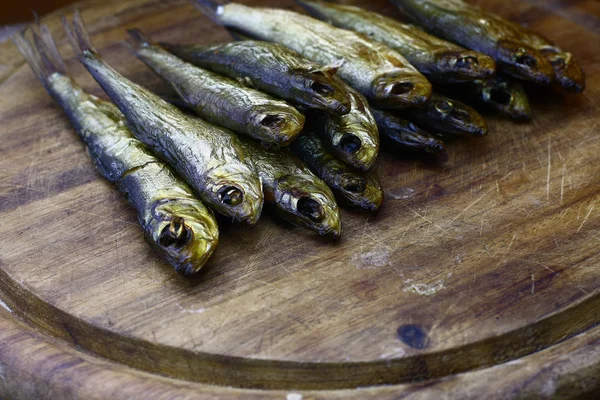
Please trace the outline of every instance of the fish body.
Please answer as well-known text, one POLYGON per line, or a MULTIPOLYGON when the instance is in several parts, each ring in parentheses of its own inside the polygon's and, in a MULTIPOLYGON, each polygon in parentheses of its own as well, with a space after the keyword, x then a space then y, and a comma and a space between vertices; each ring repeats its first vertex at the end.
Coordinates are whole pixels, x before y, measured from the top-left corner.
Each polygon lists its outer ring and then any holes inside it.
POLYGON ((431 85, 402 55, 386 46, 354 32, 337 28, 311 17, 287 10, 267 8, 251 7, 236 3, 218 5, 212 0, 195 0, 198 7, 219 24, 239 30, 259 39, 280 43, 296 51, 306 58, 323 65, 335 64, 344 60, 338 70, 338 75, 370 100, 375 101, 383 107, 396 107, 421 104, 429 98, 431 91, 431 85))
POLYGON ((461 45, 465 47, 488 55, 494 58, 499 70, 520 79, 531 81, 541 85, 549 85, 554 79, 554 71, 552 65, 541 52, 524 41, 522 29, 515 24, 509 22, 496 15, 459 0, 390 0, 416 23, 438 36, 461 45))
POLYGON ((36 36, 37 50, 19 33, 13 39, 49 93, 61 106, 80 137, 86 144, 89 154, 101 175, 114 184, 126 195, 129 202, 137 212, 138 220, 144 231, 146 240, 163 260, 169 263, 181 274, 190 275, 200 270, 210 257, 218 243, 218 226, 212 212, 194 197, 192 190, 163 162, 157 158, 139 141, 134 138, 126 125, 124 116, 113 104, 84 92, 69 76, 47 28, 41 26, 41 36, 36 36))
POLYGON ((306 132, 293 142, 290 149, 320 178, 330 187, 338 199, 346 204, 372 211, 377 211, 383 200, 383 191, 380 182, 373 173, 365 173, 354 169, 339 160, 327 150, 319 137, 313 133, 306 132))
POLYGON ((439 154, 445 152, 445 147, 443 142, 417 126, 412 122, 398 117, 389 112, 373 108, 371 110, 377 122, 382 141, 387 142, 397 147, 417 151, 422 151, 432 154, 439 154))
POLYGON ((420 127, 437 135, 462 135, 483 136, 487 134, 488 130, 487 124, 483 118, 476 110, 460 101, 435 93, 434 93, 429 102, 422 107, 418 108, 417 107, 404 111, 399 114, 409 120, 414 122, 420 127))
POLYGON ((455 82, 464 82, 476 79, 488 79, 494 75, 496 67, 494 59, 484 54, 466 49, 455 44, 433 36, 413 25, 405 24, 383 15, 350 5, 320 1, 299 0, 298 2, 312 15, 343 29, 349 29, 365 35, 371 39, 384 44, 403 55, 411 64, 431 81, 444 83, 455 82))
POLYGON ((336 67, 325 67, 307 60, 294 51, 280 44, 261 41, 245 40, 218 45, 178 45, 166 43, 160 44, 165 48, 182 59, 198 66, 240 81, 250 86, 269 94, 307 107, 321 110, 336 115, 342 115, 349 112, 350 106, 347 94, 331 77, 336 71, 336 67))
POLYGON ((250 139, 241 138, 241 142, 247 151, 252 156, 260 176, 265 194, 265 202, 274 205, 278 215, 287 221, 295 225, 312 230, 323 236, 338 238, 342 232, 339 208, 329 187, 320 179, 311 172, 309 168, 289 152, 287 148, 275 149, 269 149, 250 139))
POLYGON ((379 135, 376 122, 371 112, 367 100, 356 90, 345 84, 338 78, 341 85, 345 85, 352 103, 349 114, 338 116, 322 113, 313 113, 311 128, 320 135, 323 140, 331 150, 339 159, 356 168, 365 171, 370 169, 376 161, 380 146, 379 135))
POLYGON ((254 165, 241 146, 237 138, 232 132, 185 114, 146 89, 128 80, 103 61, 93 47, 86 33, 79 13, 75 13, 74 27, 64 20, 69 37, 80 60, 125 116, 129 126, 135 136, 175 169, 190 185, 201 199, 214 210, 233 219, 253 225, 258 221, 262 209, 263 195, 260 180, 254 165))
POLYGON ((266 143, 274 143, 285 146, 289 144, 300 132, 304 124, 304 116, 291 105, 256 90, 244 86, 238 82, 187 63, 159 46, 150 42, 139 30, 129 30, 136 43, 136 55, 158 75, 171 85, 185 103, 202 118, 217 125, 225 127, 237 133, 248 135, 266 143))

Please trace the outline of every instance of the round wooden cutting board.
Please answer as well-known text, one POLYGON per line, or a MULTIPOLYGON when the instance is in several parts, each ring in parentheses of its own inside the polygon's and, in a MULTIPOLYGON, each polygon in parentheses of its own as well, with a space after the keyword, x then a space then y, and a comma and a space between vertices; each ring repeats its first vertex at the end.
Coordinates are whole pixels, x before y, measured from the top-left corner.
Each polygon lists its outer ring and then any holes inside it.
MULTIPOLYGON (((564 95, 545 89, 531 90, 535 121, 522 125, 488 115, 490 133, 486 138, 449 142, 447 160, 434 161, 384 152, 375 167, 387 192, 384 205, 376 216, 343 209, 344 236, 334 244, 277 221, 268 212, 256 228, 250 229, 221 221, 221 244, 205 272, 192 279, 183 278, 157 259, 145 243, 135 215, 122 195, 95 172, 85 149, 61 111, 44 90, 10 42, 0 46, 0 398, 81 399, 265 398, 295 400, 313 398, 469 398, 574 397, 600 393, 600 290, 600 5, 597 1, 485 0, 485 7, 542 32, 577 55, 588 75, 588 88, 583 95, 564 95)), ((166 87, 127 50, 125 29, 138 27, 160 41, 217 43, 230 40, 226 31, 202 16, 188 1, 138 0, 134 1, 89 1, 79 4, 95 44, 107 61, 128 78, 160 92, 166 87)), ((55 14, 44 18, 56 35, 73 77, 88 91, 104 95, 85 69, 74 59, 55 14)), ((392 16, 399 13, 383 0, 364 4, 392 16)), ((248 3, 296 8, 291 1, 265 0, 248 3)))

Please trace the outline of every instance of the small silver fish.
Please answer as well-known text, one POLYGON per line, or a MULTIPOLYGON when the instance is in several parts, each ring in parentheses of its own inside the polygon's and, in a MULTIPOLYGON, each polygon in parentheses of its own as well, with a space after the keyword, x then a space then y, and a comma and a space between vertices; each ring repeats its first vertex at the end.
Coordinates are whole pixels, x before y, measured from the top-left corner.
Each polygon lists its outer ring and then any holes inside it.
POLYGON ((255 7, 234 3, 220 4, 213 0, 195 0, 195 5, 208 16, 219 24, 239 30, 261 40, 265 40, 280 43, 296 51, 306 58, 323 65, 334 64, 343 61, 337 73, 340 77, 370 100, 383 107, 390 108, 422 104, 428 99, 431 93, 431 84, 402 55, 386 46, 354 32, 337 28, 311 17, 287 10, 255 7))
POLYGON ((125 123, 125 118, 113 104, 86 93, 71 79, 47 27, 43 24, 39 29, 39 33, 34 30, 35 47, 20 33, 13 36, 14 42, 49 93, 60 105, 85 144, 92 159, 101 175, 114 184, 127 196, 129 202, 137 212, 139 222, 144 230, 146 240, 160 257, 184 275, 191 275, 199 271, 210 257, 218 243, 218 226, 212 212, 195 198, 190 188, 170 170, 166 164, 157 158, 140 142, 134 138, 125 123))
POLYGON ((247 135, 266 143, 273 143, 283 146, 288 145, 300 132, 304 124, 305 118, 299 111, 285 102, 245 86, 233 80, 195 66, 184 61, 152 42, 139 30, 133 29, 128 31, 135 42, 137 57, 147 65, 158 75, 171 85, 185 103, 201 117, 214 124, 228 128, 237 133, 247 135))
POLYGON ((80 14, 76 11, 73 21, 73 27, 63 16, 63 22, 72 45, 80 60, 125 116, 134 135, 174 168, 185 179, 204 202, 216 211, 235 220, 242 221, 252 225, 258 221, 262 208, 263 196, 261 183, 254 165, 241 146, 235 134, 225 129, 185 114, 146 89, 128 80, 107 64, 93 47, 86 31, 80 14))

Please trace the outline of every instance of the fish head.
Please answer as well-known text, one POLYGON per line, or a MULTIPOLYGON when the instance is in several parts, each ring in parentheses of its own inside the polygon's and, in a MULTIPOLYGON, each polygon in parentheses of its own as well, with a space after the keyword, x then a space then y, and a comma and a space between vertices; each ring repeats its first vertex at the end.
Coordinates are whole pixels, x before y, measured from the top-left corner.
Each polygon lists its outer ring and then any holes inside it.
POLYGON ((335 71, 330 67, 317 68, 308 66, 303 68, 297 68, 293 70, 290 92, 294 98, 299 99, 299 102, 328 112, 335 115, 343 115, 349 113, 351 108, 350 100, 347 92, 343 84, 336 82, 333 78, 335 71))
POLYGON ((439 154, 445 152, 445 147, 443 142, 430 135, 429 133, 424 131, 412 122, 398 118, 397 121, 386 130, 386 135, 392 142, 402 146, 425 151, 426 152, 432 154, 439 154))
POLYGON ((496 69, 496 64, 493 58, 479 52, 464 50, 457 51, 448 51, 436 54, 436 64, 437 68, 436 73, 447 82, 458 82, 469 81, 475 79, 488 79, 495 75, 496 69))
POLYGON ((481 115, 472 108, 459 101, 442 96, 434 95, 428 104, 428 115, 430 121, 434 121, 446 132, 458 134, 468 133, 474 136, 482 136, 486 135, 488 131, 487 124, 481 115))
POLYGON ((196 200, 175 198, 162 200, 156 203, 151 212, 151 220, 146 224, 145 235, 146 239, 161 258, 168 263, 175 266, 176 271, 184 275, 191 275, 197 272, 203 267, 214 251, 218 243, 219 230, 213 213, 196 200))
POLYGON ((268 143, 276 143, 284 146, 290 143, 295 139, 304 126, 305 116, 293 107, 288 105, 266 104, 261 104, 252 108, 246 126, 247 132, 253 137, 268 143))
POLYGON ((507 39, 503 39, 498 41, 496 45, 496 60, 501 65, 501 69, 512 76, 525 80, 534 82, 540 85, 548 85, 554 80, 555 76, 553 68, 549 61, 537 50, 520 42, 507 39))
POLYGON ((390 108, 406 106, 416 106, 421 105, 427 101, 431 95, 432 89, 431 83, 423 76, 415 71, 415 73, 409 73, 402 71, 378 75, 371 84, 372 90, 371 96, 374 102, 384 108, 390 108))
POLYGON ((542 54, 544 54, 554 69, 556 80, 566 91, 574 93, 580 93, 584 91, 585 87, 585 76, 578 61, 571 53, 563 52, 555 47, 551 46, 546 47, 541 49, 542 54))
POLYGON ((371 173, 367 174, 362 174, 351 172, 343 172, 335 176, 335 181, 333 186, 342 198, 344 200, 352 205, 357 206, 369 211, 377 211, 383 200, 383 191, 380 183, 376 177, 371 173))
POLYGON ((516 120, 527 121, 531 120, 531 107, 526 93, 522 85, 515 81, 511 81, 498 77, 488 82, 476 82, 474 83, 483 85, 482 94, 483 100, 487 105, 495 110, 516 120))
POLYGON ((339 208, 331 191, 325 183, 311 174, 299 173, 284 176, 277 180, 274 193, 274 198, 278 214, 286 220, 298 226, 310 229, 323 236, 330 236, 335 239, 341 235, 341 222, 339 212, 339 208))
POLYGON ((202 194, 202 198, 217 212, 233 219, 233 220, 243 222, 251 226, 255 225, 260 217, 262 211, 263 199, 263 195, 262 184, 253 164, 248 159, 248 162, 229 162, 225 164, 220 164, 209 169, 206 175, 206 181, 205 190, 202 194))

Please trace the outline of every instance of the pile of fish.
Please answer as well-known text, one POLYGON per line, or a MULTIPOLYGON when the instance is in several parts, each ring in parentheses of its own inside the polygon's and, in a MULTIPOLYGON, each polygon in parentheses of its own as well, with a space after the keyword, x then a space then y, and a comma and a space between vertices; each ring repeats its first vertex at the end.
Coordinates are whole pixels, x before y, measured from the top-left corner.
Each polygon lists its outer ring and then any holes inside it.
POLYGON ((138 29, 129 30, 136 56, 173 88, 178 100, 167 101, 118 73, 94 49, 78 11, 71 20, 63 17, 63 24, 77 56, 113 102, 85 93, 70 77, 47 26, 33 25, 30 40, 21 32, 13 40, 49 93, 61 106, 86 145, 99 172, 123 192, 137 212, 147 240, 160 257, 185 276, 199 272, 218 244, 219 229, 213 211, 248 225, 257 224, 265 201, 282 219, 324 235, 338 238, 342 232, 338 202, 375 212, 383 201, 383 189, 371 169, 377 158, 381 140, 395 148, 434 153, 444 152, 444 138, 487 135, 486 121, 473 108, 441 93, 459 93, 475 107, 484 107, 519 121, 532 118, 527 96, 519 79, 576 93, 583 92, 586 80, 575 58, 529 30, 459 0, 392 0, 409 18, 426 30, 357 7, 336 3, 302 0, 298 1, 313 17, 286 10, 252 7, 235 3, 218 3, 213 0, 193 0, 200 10, 215 22, 228 28, 237 41, 218 45, 154 43, 138 29))

